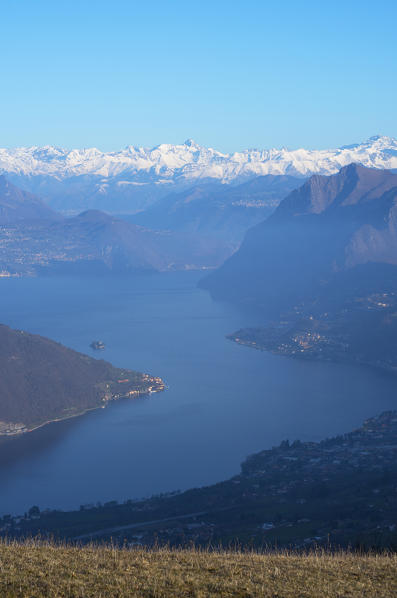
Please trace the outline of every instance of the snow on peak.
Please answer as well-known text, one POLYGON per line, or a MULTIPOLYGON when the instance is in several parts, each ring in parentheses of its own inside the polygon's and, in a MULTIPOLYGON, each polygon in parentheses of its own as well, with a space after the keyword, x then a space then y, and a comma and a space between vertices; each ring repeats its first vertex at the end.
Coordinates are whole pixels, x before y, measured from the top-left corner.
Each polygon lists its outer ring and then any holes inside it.
POLYGON ((376 135, 361 143, 328 150, 286 149, 252 149, 226 154, 210 148, 202 147, 190 139, 179 145, 161 144, 152 148, 137 147, 130 145, 122 150, 114 152, 102 152, 95 148, 69 150, 52 146, 5 149, 0 149, 0 173, 33 177, 37 175, 54 177, 64 179, 81 175, 99 176, 105 179, 117 178, 131 181, 145 179, 159 184, 165 181, 195 180, 202 178, 210 178, 230 182, 237 179, 269 174, 280 175, 309 176, 313 174, 333 174, 342 167, 353 162, 376 168, 397 168, 397 140, 391 137, 376 135))
POLYGON ((193 139, 189 138, 184 143, 185 146, 190 147, 194 147, 198 149, 200 149, 200 147, 193 139))

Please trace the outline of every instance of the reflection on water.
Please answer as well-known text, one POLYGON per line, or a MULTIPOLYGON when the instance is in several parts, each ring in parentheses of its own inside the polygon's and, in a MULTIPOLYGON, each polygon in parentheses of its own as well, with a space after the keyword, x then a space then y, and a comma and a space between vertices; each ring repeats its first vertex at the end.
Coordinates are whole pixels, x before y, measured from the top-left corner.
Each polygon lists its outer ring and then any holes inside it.
POLYGON ((366 368, 324 363, 300 362, 245 348, 226 340, 224 335, 243 326, 259 324, 258 315, 248 315, 227 304, 213 302, 206 292, 195 287, 200 273, 189 272, 144 276, 134 279, 76 279, 72 278, 0 280, 0 320, 4 323, 50 337, 78 350, 90 353, 89 343, 95 338, 102 338, 107 350, 99 355, 119 366, 145 371, 161 376, 169 386, 168 391, 134 401, 124 400, 74 419, 49 425, 23 437, 0 442, 0 512, 22 512, 35 503, 43 507, 73 508, 83 503, 143 496, 154 493, 212 483, 224 479, 237 472, 242 459, 248 454, 279 443, 284 438, 318 439, 350 430, 367 417, 396 406, 394 377, 366 368))

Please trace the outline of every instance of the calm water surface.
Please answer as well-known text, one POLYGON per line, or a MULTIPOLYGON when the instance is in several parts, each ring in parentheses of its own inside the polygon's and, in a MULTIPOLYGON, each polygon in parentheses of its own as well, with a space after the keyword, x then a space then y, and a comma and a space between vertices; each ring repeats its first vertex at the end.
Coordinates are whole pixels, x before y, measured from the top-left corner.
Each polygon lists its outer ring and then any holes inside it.
POLYGON ((200 272, 145 275, 134 279, 79 279, 69 278, 0 280, 0 322, 52 338, 72 348, 98 356, 87 347, 93 339, 103 339, 107 350, 99 355, 118 366, 149 372, 162 377, 170 387, 166 392, 135 401, 125 400, 75 419, 47 426, 23 437, 0 444, 0 512, 20 513, 35 503, 44 508, 74 508, 84 503, 145 496, 155 493, 213 483, 237 473, 242 459, 248 454, 277 444, 284 439, 316 440, 352 429, 368 417, 387 409, 396 408, 396 380, 391 376, 365 368, 333 364, 301 362, 241 347, 225 339, 225 335, 244 325, 258 324, 258 317, 248 315, 229 305, 212 301, 209 294, 196 286, 200 272))

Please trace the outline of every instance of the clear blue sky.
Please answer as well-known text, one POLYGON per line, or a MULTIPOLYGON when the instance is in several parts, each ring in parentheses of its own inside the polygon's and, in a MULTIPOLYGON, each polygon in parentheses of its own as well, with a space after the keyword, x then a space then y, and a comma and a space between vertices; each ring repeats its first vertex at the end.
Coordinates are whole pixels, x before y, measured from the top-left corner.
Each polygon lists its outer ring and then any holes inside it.
POLYGON ((104 150, 118 149, 128 144, 151 146, 164 142, 177 143, 191 137, 201 144, 229 151, 252 147, 331 147, 362 140, 376 133, 397 136, 397 1, 333 0, 323 3, 318 1, 214 0, 90 1, 4 0, 1 9, 0 61, 1 69, 0 110, 0 147, 53 144, 68 147, 97 147, 104 150))

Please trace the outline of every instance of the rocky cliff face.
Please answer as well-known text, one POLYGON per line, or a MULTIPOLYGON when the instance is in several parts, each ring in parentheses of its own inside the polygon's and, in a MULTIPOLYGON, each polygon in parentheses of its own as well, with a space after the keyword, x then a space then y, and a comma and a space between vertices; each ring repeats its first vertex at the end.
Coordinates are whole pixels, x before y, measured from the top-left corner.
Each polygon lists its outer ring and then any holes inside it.
POLYGON ((297 302, 312 299, 320 289, 337 282, 338 274, 359 265, 374 263, 397 265, 397 230, 396 226, 397 186, 397 175, 388 171, 372 169, 353 164, 341 169, 337 174, 330 176, 314 176, 301 187, 290 194, 266 221, 249 230, 239 251, 235 254, 219 269, 201 283, 217 296, 260 306, 275 311, 289 308, 297 302))

